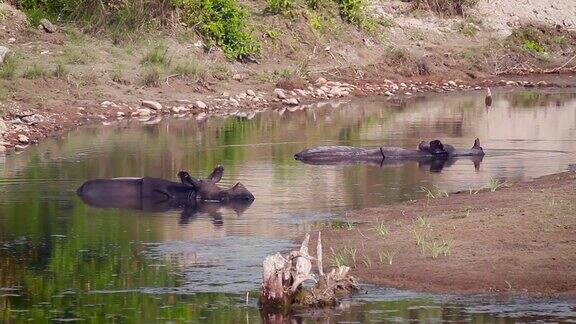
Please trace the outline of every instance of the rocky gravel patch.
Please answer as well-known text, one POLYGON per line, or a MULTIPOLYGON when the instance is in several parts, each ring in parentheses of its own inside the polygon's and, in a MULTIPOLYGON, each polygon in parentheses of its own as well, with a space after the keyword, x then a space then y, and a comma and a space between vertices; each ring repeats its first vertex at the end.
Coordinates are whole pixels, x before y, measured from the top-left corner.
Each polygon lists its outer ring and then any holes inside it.
POLYGON ((128 103, 119 103, 107 100, 85 107, 71 108, 72 112, 65 115, 41 109, 24 109, 16 102, 0 103, 0 111, 8 112, 0 119, 0 154, 8 154, 14 150, 22 150, 55 132, 88 123, 101 122, 106 125, 126 118, 134 118, 148 125, 157 123, 165 117, 180 118, 192 118, 199 123, 212 116, 253 119, 257 113, 272 109, 281 114, 330 104, 335 107, 352 96, 369 96, 380 95, 387 99, 408 97, 427 92, 435 92, 440 93, 458 91, 482 90, 489 86, 534 88, 539 87, 562 87, 563 85, 545 81, 489 80, 473 83, 456 80, 447 80, 443 82, 429 81, 413 81, 397 82, 386 79, 376 82, 368 82, 360 80, 355 84, 330 80, 320 76, 303 89, 288 90, 277 88, 270 92, 251 89, 236 93, 225 92, 218 96, 204 97, 200 100, 193 98, 170 101, 142 100, 138 104, 128 103))

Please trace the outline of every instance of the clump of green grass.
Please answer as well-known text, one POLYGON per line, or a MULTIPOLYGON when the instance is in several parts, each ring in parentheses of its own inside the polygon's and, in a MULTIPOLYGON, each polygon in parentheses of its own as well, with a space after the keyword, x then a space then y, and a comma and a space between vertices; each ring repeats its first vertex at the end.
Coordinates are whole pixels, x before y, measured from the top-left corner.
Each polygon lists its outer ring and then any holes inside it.
POLYGON ((376 224, 374 225, 373 230, 379 235, 383 237, 385 237, 389 235, 389 230, 384 221, 382 221, 376 220, 376 224))
POLYGON ((437 240, 433 240, 432 242, 428 242, 423 249, 423 255, 427 249, 430 253, 431 257, 435 259, 442 255, 446 256, 450 255, 452 246, 453 244, 450 240, 449 242, 442 240, 441 242, 437 240))
POLYGON ((156 66, 151 66, 146 68, 145 67, 142 77, 142 81, 144 85, 158 87, 161 83, 161 78, 162 80, 164 74, 164 70, 160 67, 156 66))
POLYGON ((29 79, 33 79, 40 78, 46 76, 46 71, 44 67, 36 62, 35 62, 25 70, 22 76, 25 78, 29 79))
POLYGON ((9 93, 8 90, 2 87, 1 89, 0 87, 0 101, 4 101, 5 100, 9 97, 9 93))
POLYGON ((373 268, 372 267, 372 260, 369 255, 364 255, 364 257, 362 261, 363 264, 369 269, 373 268))
POLYGON ((489 188, 491 192, 494 192, 501 188, 501 187, 505 185, 505 181, 502 180, 497 178, 491 178, 489 182, 489 188))
POLYGON ((184 76, 200 78, 204 76, 205 72, 206 72, 203 66, 194 61, 190 60, 186 60, 184 61, 180 61, 175 63, 172 69, 172 73, 184 76))
POLYGON ((242 59, 261 52, 261 45, 247 30, 247 20, 248 14, 245 8, 237 4, 236 0, 174 0, 184 11, 184 22, 189 26, 195 26, 208 43, 208 46, 217 45, 222 49, 227 58, 232 59, 242 59))
POLYGON ((390 61, 390 63, 397 65, 400 65, 408 63, 410 59, 410 55, 407 50, 403 48, 391 47, 387 49, 386 49, 384 54, 386 58, 390 61))
POLYGON ((15 77, 17 73, 19 62, 15 56, 16 55, 8 55, 0 66, 0 78, 7 79, 11 79, 15 77))
POLYGON ((108 74, 111 80, 114 82, 123 84, 127 82, 124 77, 124 67, 120 64, 114 64, 110 70, 108 70, 108 74))
POLYGON ((266 30, 264 34, 267 37, 273 40, 277 40, 281 36, 281 32, 280 31, 269 29, 271 30, 266 30))
POLYGON ((427 217, 419 216, 418 217, 416 220, 417 225, 422 228, 430 228, 431 226, 431 224, 427 217))
POLYGON ((342 250, 337 252, 331 248, 331 262, 332 266, 337 267, 343 266, 354 267, 356 266, 357 256, 356 258, 357 253, 357 249, 350 247, 346 247, 342 250))
POLYGON ((449 197, 449 193, 445 190, 439 188, 438 186, 434 185, 433 187, 434 191, 426 187, 422 186, 420 189, 421 192, 425 193, 426 198, 429 199, 433 199, 443 197, 441 196, 449 197))
POLYGON ((351 230, 357 227, 358 225, 358 223, 348 220, 334 220, 330 222, 330 226, 331 228, 336 230, 341 229, 351 230))
POLYGON ((227 65, 217 64, 218 65, 211 66, 208 71, 210 75, 214 78, 218 80, 226 80, 231 78, 233 74, 229 67, 227 65))
POLYGON ((81 46, 66 46, 63 50, 63 58, 66 64, 86 64, 93 59, 92 55, 84 48, 81 46))
POLYGON ((140 64, 147 65, 165 65, 165 66, 169 65, 170 61, 168 57, 168 45, 161 43, 148 49, 142 59, 140 64))
POLYGON ((64 64, 60 63, 58 63, 54 68, 51 73, 52 76, 58 78, 63 78, 68 76, 69 74, 69 72, 64 64))
POLYGON ((305 0, 306 4, 309 9, 315 10, 319 9, 322 2, 321 0, 305 0))
POLYGON ((427 239, 427 234, 425 230, 421 228, 414 228, 413 231, 414 236, 416 241, 416 245, 419 246, 423 246, 427 239))
POLYGON ((379 252, 379 259, 381 264, 387 263, 390 265, 394 264, 393 263, 393 259, 396 254, 396 251, 381 251, 383 252, 379 252))

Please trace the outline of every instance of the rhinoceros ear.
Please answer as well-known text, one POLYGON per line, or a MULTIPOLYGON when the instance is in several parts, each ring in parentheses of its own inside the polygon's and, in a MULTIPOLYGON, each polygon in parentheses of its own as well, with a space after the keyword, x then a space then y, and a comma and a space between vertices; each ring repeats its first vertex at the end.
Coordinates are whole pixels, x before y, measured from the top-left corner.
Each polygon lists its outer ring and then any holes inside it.
POLYGON ((183 184, 186 184, 192 186, 198 189, 201 183, 200 180, 191 177, 189 173, 185 171, 180 171, 179 173, 178 171, 178 176, 183 184))
POLYGON ((421 141, 418 145, 417 149, 420 151, 428 151, 429 147, 428 148, 425 141, 421 141))
POLYGON ((216 183, 220 181, 223 175, 224 170, 223 166, 219 165, 218 165, 208 177, 207 180, 211 182, 216 183))
POLYGON ((476 138, 474 142, 474 144, 472 148, 473 149, 483 150, 481 146, 480 147, 480 143, 479 138, 476 138))

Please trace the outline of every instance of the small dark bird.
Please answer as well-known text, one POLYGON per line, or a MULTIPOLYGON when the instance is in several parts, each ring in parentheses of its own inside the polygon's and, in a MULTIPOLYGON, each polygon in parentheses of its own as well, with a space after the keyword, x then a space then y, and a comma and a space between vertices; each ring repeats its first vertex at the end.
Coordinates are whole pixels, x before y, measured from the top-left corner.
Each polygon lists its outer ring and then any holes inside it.
POLYGON ((492 105, 492 99, 491 92, 490 88, 487 88, 487 94, 485 98, 485 104, 487 108, 491 107, 492 105))

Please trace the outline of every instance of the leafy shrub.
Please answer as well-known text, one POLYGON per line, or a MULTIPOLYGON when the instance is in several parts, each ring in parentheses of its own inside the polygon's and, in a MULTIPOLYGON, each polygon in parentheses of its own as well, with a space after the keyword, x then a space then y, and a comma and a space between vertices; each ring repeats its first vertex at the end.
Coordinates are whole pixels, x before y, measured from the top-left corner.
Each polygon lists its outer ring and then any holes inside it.
POLYGON ((545 52, 545 48, 538 42, 533 40, 527 39, 526 39, 522 45, 522 48, 528 51, 536 53, 543 53, 545 52))
POLYGON ((546 35, 544 31, 532 26, 524 26, 514 30, 512 34, 507 40, 518 46, 524 50, 533 53, 543 53, 546 51, 545 44, 549 45, 551 44, 546 42, 550 40, 550 35, 546 35))
POLYGON ((267 11, 274 14, 282 14, 289 15, 293 7, 293 1, 291 0, 267 0, 267 6, 266 11, 267 11))
POLYGON ((33 26, 37 26, 42 18, 47 18, 53 21, 78 23, 92 31, 98 31, 105 28, 110 29, 117 35, 125 35, 153 23, 158 25, 167 24, 171 21, 173 15, 167 14, 173 12, 172 0, 142 0, 138 1, 118 0, 102 0, 98 1, 90 0, 12 0, 15 6, 24 11, 33 26))
POLYGON ((260 53, 261 49, 260 43, 254 39, 252 35, 246 31, 246 25, 247 13, 245 9, 237 4, 236 0, 177 0, 185 12, 184 20, 190 26, 195 26, 205 39, 209 41, 209 45, 215 44, 221 47, 226 56, 230 59, 242 59, 252 54, 256 54, 260 53))
POLYGON ((357 25, 361 25, 363 20, 364 16, 365 5, 363 0, 335 0, 338 4, 341 17, 346 21, 357 25))
POLYGON ((321 0, 306 0, 306 4, 309 9, 317 10, 320 6, 321 2, 321 0))

